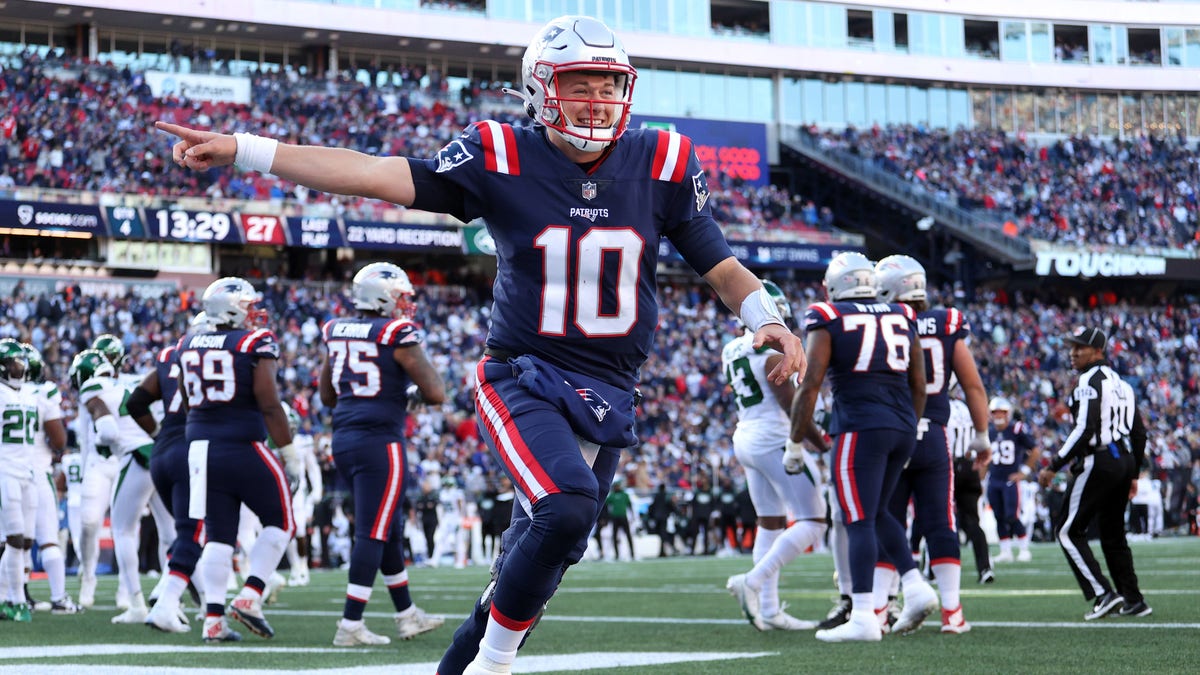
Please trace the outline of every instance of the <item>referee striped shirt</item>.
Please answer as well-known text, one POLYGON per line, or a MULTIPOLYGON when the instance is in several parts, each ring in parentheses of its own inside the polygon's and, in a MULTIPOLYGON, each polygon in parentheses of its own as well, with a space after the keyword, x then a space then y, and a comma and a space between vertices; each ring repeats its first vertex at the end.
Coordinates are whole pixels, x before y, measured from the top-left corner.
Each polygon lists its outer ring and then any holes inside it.
POLYGON ((1132 451, 1138 467, 1142 464, 1146 435, 1144 424, 1138 411, 1134 391, 1105 361, 1100 361, 1081 373, 1076 386, 1070 397, 1070 405, 1075 425, 1062 447, 1051 461, 1051 469, 1058 471, 1078 457, 1084 457, 1100 450, 1120 452, 1132 451))

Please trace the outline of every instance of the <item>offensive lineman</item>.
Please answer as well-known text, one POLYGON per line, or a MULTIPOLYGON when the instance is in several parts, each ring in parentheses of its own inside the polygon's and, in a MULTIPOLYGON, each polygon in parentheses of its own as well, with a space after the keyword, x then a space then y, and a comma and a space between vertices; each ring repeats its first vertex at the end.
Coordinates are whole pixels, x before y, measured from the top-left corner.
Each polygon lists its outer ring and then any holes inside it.
POLYGON ((394 618, 399 638, 408 639, 442 626, 444 618, 428 615, 413 603, 408 588, 408 574, 404 566, 402 502, 407 473, 403 440, 408 399, 415 396, 428 403, 440 404, 445 398, 444 384, 421 346, 425 335, 413 321, 412 286, 404 270, 390 262, 369 263, 354 275, 351 292, 357 316, 332 319, 321 330, 327 351, 319 377, 321 402, 333 409, 332 450, 337 469, 351 487, 357 526, 350 558, 345 605, 333 642, 335 646, 378 645, 390 643, 390 638, 373 633, 363 624, 363 613, 371 595, 376 572, 381 572, 396 611, 394 618))
MULTIPOLYGON (((826 529, 821 474, 814 460, 803 448, 798 451, 800 467, 790 476, 778 455, 790 441, 788 418, 795 387, 792 379, 780 385, 770 382, 766 376, 783 357, 777 352, 753 347, 753 333, 745 331, 725 345, 722 352, 723 373, 733 391, 738 411, 738 422, 733 434, 734 451, 746 474, 747 487, 757 515, 757 530, 753 551, 754 567, 750 572, 729 577, 727 588, 738 598, 750 623, 759 630, 808 630, 816 627, 816 622, 799 620, 788 614, 780 604, 778 594, 779 573, 782 567, 821 540, 826 529)), ((781 289, 774 282, 764 281, 763 285, 786 321, 791 319, 792 311, 781 289)))

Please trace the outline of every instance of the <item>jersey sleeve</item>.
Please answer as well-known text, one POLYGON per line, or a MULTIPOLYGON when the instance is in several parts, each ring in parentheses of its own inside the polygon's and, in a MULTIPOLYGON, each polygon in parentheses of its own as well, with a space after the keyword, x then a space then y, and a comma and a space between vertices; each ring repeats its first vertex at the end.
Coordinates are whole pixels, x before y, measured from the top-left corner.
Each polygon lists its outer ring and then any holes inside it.
POLYGON ((487 202, 483 192, 484 178, 488 172, 519 175, 519 164, 514 133, 510 125, 484 120, 471 125, 457 138, 446 145, 432 158, 410 161, 415 191, 413 208, 452 215, 465 222, 487 215, 487 202))
POLYGON ((805 331, 809 331, 817 329, 827 329, 829 325, 839 317, 838 309, 831 304, 826 302, 819 302, 813 304, 805 311, 803 324, 805 331))
POLYGON ((954 308, 949 308, 946 313, 945 320, 945 334, 957 340, 966 340, 969 336, 971 332, 969 323, 962 312, 954 308))
POLYGON ((81 406, 85 406, 92 400, 100 396, 105 390, 105 383, 97 379, 93 378, 84 382, 80 388, 78 397, 81 406))
POLYGON ((281 351, 279 342, 273 332, 267 329, 257 329, 246 334, 238 343, 236 348, 238 352, 250 355, 255 358, 262 358, 279 359, 281 351))
POLYGON ((654 146, 651 173, 652 179, 673 184, 672 196, 666 207, 664 233, 686 261, 699 275, 705 274, 721 261, 733 255, 720 227, 713 217, 709 200, 710 194, 706 173, 699 163, 690 138, 675 132, 659 131, 653 141, 654 146))
POLYGON ((48 384, 45 389, 42 396, 39 397, 39 414, 43 421, 49 421, 63 419, 62 402, 62 396, 60 391, 56 385, 52 384, 48 384))
POLYGON ((404 319, 397 319, 386 323, 378 335, 378 340, 381 345, 394 347, 418 345, 424 341, 424 332, 418 324, 404 319))

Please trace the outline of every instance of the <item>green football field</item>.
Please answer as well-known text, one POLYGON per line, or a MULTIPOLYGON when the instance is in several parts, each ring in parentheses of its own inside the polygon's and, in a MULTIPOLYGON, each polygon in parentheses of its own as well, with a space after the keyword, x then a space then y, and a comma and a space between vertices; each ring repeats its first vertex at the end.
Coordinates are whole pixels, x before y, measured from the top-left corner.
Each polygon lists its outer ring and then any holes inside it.
MULTIPOLYGON (((628 562, 586 562, 574 567, 518 661, 514 672, 737 674, 812 672, 1019 673, 1187 673, 1200 671, 1200 539, 1188 538, 1133 544, 1136 563, 1153 616, 1084 622, 1085 604, 1057 546, 1035 545, 1033 562, 1001 565, 995 585, 978 586, 969 561, 962 601, 973 630, 966 635, 941 635, 935 621, 910 637, 886 636, 882 643, 826 645, 808 633, 756 632, 744 619, 723 586, 728 575, 748 569, 749 558, 675 558, 628 562)), ((166 635, 142 626, 111 626, 116 577, 103 578, 97 597, 101 605, 80 616, 35 615, 32 624, 0 623, 0 673, 139 673, 322 670, 332 673, 431 674, 456 625, 488 579, 486 568, 410 570, 413 595, 422 608, 447 615, 447 626, 413 640, 370 649, 341 649, 330 646, 344 593, 345 572, 317 572, 308 588, 283 588, 278 602, 266 610, 278 637, 267 642, 248 634, 241 645, 203 646, 196 621, 190 634, 166 635)), ((804 618, 822 618, 834 599, 829 555, 818 554, 795 561, 786 570, 780 593, 792 614, 804 618)), ((366 618, 374 631, 386 634, 393 628, 386 592, 379 581, 366 618)), ((44 581, 32 587, 45 597, 44 581)))

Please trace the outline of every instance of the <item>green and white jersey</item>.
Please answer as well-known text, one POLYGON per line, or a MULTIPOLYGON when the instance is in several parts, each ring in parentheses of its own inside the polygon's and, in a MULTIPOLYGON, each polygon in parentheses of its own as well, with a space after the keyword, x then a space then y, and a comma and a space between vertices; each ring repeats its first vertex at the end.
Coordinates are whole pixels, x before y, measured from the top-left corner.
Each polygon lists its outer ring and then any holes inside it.
POLYGON ((52 382, 44 382, 38 383, 28 382, 22 387, 36 400, 39 410, 39 422, 35 434, 35 447, 32 458, 35 471, 50 472, 53 461, 53 454, 47 442, 44 426, 46 422, 63 419, 62 400, 62 395, 57 385, 52 382))
POLYGON ((14 389, 4 384, 0 384, 0 471, 10 476, 25 478, 32 476, 36 430, 40 427, 38 407, 35 398, 23 389, 14 389))
POLYGON ((117 379, 109 377, 99 377, 88 380, 80 389, 80 406, 85 408, 90 401, 97 398, 103 401, 108 410, 116 419, 119 432, 119 439, 115 447, 107 448, 97 445, 96 450, 101 456, 106 453, 117 456, 122 456, 139 450, 147 459, 154 440, 132 419, 125 405, 134 388, 123 384, 117 379))
POLYGON ((78 506, 82 500, 84 468, 83 455, 79 453, 63 454, 60 466, 65 477, 68 506, 78 506))
POLYGON ((738 421, 735 433, 735 443, 751 443, 766 450, 779 450, 784 447, 790 431, 789 413, 790 401, 782 402, 777 400, 768 380, 766 366, 768 358, 777 352, 768 348, 755 350, 753 346, 753 334, 748 332, 727 343, 722 352, 722 368, 727 382, 733 390, 738 413, 738 421))

